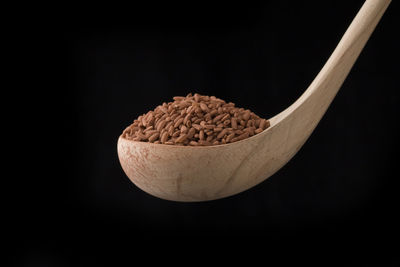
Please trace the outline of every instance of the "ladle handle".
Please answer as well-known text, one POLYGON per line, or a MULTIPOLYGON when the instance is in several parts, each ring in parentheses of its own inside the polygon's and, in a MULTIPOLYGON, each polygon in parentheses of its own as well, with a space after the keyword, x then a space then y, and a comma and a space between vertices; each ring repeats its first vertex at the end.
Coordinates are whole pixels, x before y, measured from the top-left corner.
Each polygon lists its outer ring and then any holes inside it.
POLYGON ((311 120, 318 122, 323 115, 338 91, 350 71, 356 60, 389 4, 392 0, 366 0, 347 30, 334 51, 324 66, 309 87, 297 101, 278 115, 271 119, 271 124, 274 124, 285 118, 298 112, 303 113, 307 111, 313 113, 311 120))

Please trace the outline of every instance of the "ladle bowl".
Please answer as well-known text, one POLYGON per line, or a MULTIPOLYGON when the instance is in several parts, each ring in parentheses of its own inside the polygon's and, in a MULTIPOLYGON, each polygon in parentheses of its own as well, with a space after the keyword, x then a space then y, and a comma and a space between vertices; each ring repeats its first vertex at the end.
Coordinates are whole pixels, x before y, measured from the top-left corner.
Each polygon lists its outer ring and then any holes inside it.
POLYGON ((272 175, 287 163, 303 145, 317 125, 337 93, 367 41, 391 1, 387 0, 367 0, 363 5, 325 65, 306 91, 290 106, 282 112, 270 119, 271 126, 263 132, 249 138, 236 142, 223 145, 211 146, 177 146, 127 140, 120 136, 117 144, 119 160, 124 171, 133 183, 146 192, 163 199, 178 201, 203 201, 217 199, 233 195, 248 189, 260 183, 272 175))

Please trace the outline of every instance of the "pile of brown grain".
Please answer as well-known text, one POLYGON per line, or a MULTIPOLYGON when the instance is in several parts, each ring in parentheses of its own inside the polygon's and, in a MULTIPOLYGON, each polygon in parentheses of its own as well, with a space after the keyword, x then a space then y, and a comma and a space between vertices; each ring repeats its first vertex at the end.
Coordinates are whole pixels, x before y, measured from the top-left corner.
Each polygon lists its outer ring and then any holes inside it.
POLYGON ((269 121, 261 118, 249 110, 235 107, 234 103, 228 103, 213 96, 205 96, 197 94, 190 94, 185 97, 177 96, 173 98, 175 102, 163 103, 154 110, 142 115, 123 131, 122 137, 131 140, 149 142, 157 144, 202 146, 217 145, 235 142, 249 137, 259 133, 268 128, 270 125, 269 121))

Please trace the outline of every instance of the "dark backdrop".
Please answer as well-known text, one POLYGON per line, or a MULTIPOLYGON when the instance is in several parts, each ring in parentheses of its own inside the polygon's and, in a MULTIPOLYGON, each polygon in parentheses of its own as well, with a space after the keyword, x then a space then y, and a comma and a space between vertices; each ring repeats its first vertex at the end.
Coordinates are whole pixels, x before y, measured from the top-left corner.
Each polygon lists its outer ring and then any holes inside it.
MULTIPOLYGON (((200 203, 179 203, 162 200, 146 194, 130 182, 120 167, 116 147, 118 136, 137 116, 176 96, 194 92, 216 96, 251 110, 268 119, 286 108, 301 95, 317 74, 333 50, 364 1, 272 1, 220 4, 203 2, 182 4, 160 3, 135 3, 131 6, 61 6, 37 19, 42 22, 35 44, 41 47, 43 61, 47 63, 46 74, 50 87, 42 93, 51 99, 49 109, 42 109, 57 134, 45 158, 49 166, 39 181, 28 185, 19 214, 23 220, 16 224, 21 228, 15 261, 22 266, 45 264, 52 266, 69 266, 78 263, 77 254, 93 260, 108 254, 110 249, 121 251, 128 257, 139 257, 136 245, 141 243, 143 249, 172 248, 178 255, 181 248, 193 243, 209 242, 199 251, 192 251, 199 258, 206 258, 210 250, 220 249, 226 240, 237 249, 247 248, 259 242, 258 248, 267 258, 283 254, 282 259, 290 259, 297 251, 307 258, 322 255, 326 263, 335 260, 348 264, 347 257, 356 262, 393 263, 398 255, 399 221, 397 217, 399 201, 396 151, 399 147, 398 140, 398 42, 395 12, 399 3, 392 3, 376 29, 332 104, 310 138, 292 160, 278 172, 259 185, 243 193, 224 199, 200 203)), ((231 258, 238 254, 231 252, 231 258)))

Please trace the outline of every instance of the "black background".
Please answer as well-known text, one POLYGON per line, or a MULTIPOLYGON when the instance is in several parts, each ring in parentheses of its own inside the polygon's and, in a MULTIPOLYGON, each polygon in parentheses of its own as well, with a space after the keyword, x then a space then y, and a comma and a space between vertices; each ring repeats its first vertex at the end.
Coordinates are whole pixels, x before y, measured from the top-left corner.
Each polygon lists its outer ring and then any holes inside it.
MULTIPOLYGON (((398 30, 395 26, 397 3, 392 3, 376 29, 332 104, 306 144, 288 164, 265 182, 243 193, 224 199, 200 203, 179 203, 162 200, 146 194, 131 183, 120 167, 116 149, 117 137, 137 116, 178 95, 194 92, 216 96, 251 110, 268 119, 286 108, 301 95, 317 74, 333 50, 364 1, 272 1, 220 4, 205 2, 179 4, 150 2, 134 3, 130 6, 59 6, 36 18, 40 26, 27 30, 36 37, 27 43, 40 49, 36 59, 45 66, 45 82, 42 89, 31 94, 43 98, 48 105, 36 105, 50 130, 46 136, 49 146, 39 146, 44 152, 35 181, 28 180, 15 198, 20 205, 12 213, 17 252, 13 259, 17 266, 71 266, 81 263, 81 257, 98 262, 113 251, 128 258, 139 259, 143 251, 174 250, 164 261, 172 261, 187 248, 194 254, 194 261, 205 259, 226 247, 234 247, 228 257, 241 259, 241 250, 255 246, 254 255, 265 255, 265 259, 296 260, 299 255, 307 260, 322 257, 324 265, 336 260, 340 265, 391 266, 398 260, 399 222, 397 215, 399 208, 397 164, 398 136, 398 30)), ((159 256, 155 256, 145 259, 153 261, 159 256)))

